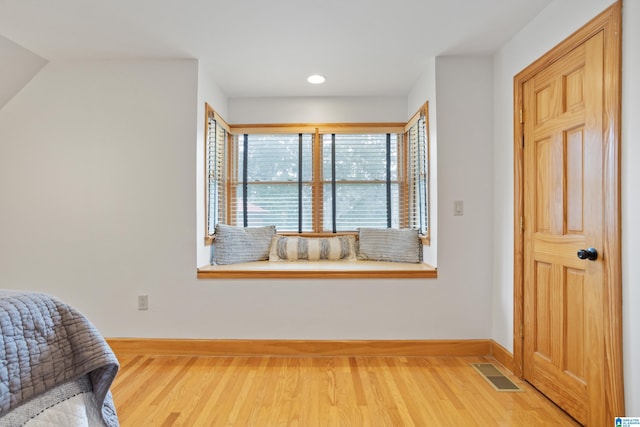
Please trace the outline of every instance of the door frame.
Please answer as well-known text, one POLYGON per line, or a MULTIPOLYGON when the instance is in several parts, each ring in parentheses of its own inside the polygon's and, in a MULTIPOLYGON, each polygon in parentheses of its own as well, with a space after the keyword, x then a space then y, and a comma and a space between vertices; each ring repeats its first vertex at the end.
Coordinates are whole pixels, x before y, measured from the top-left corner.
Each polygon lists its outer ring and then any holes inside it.
POLYGON ((604 246, 602 250, 605 273, 603 314, 604 318, 605 365, 603 369, 602 388, 604 393, 601 402, 605 402, 602 416, 596 418, 612 420, 617 416, 624 416, 623 358, 622 347, 622 302, 620 188, 621 69, 621 34, 622 0, 618 1, 523 70, 514 77, 514 311, 514 364, 514 374, 520 378, 524 377, 523 364, 524 360, 523 335, 524 309, 524 228, 531 225, 524 223, 524 163, 523 84, 540 71, 600 31, 604 31, 604 104, 603 108, 604 148, 603 164, 604 188, 604 246))

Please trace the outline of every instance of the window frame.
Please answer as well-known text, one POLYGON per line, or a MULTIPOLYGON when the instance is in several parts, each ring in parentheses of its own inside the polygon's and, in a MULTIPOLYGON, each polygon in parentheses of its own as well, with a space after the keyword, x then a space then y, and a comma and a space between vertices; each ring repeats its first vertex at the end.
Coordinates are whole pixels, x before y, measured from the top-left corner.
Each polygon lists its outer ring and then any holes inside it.
MULTIPOLYGON (((212 174, 211 165, 209 155, 210 149, 210 132, 212 132, 210 125, 210 120, 214 120, 216 124, 216 130, 219 125, 226 133, 226 140, 220 142, 224 144, 223 151, 228 151, 228 138, 230 134, 230 128, 226 121, 207 103, 205 103, 205 124, 204 135, 205 139, 204 144, 204 191, 205 195, 204 206, 205 213, 204 218, 204 229, 205 233, 204 240, 204 245, 212 245, 215 235, 209 234, 210 224, 210 207, 211 183, 212 174)), ((228 188, 223 189, 228 195, 228 188)), ((224 168, 228 171, 228 166, 224 168)), ((225 216, 229 214, 226 211, 225 216)), ((216 133, 216 141, 217 139, 217 131, 216 133)))
MULTIPOLYGON (((321 141, 320 146, 322 169, 318 172, 322 175, 320 179, 322 191, 319 198, 319 202, 322 206, 321 213, 331 212, 327 219, 331 221, 330 231, 326 226, 327 218, 323 215, 321 232, 354 232, 354 229, 344 229, 345 225, 335 217, 338 212, 337 203, 335 199, 339 187, 362 186, 369 186, 376 187, 385 185, 385 193, 386 213, 384 220, 390 229, 394 211, 391 208, 391 201, 392 187, 396 186, 400 188, 401 184, 399 163, 402 163, 402 146, 405 134, 394 132, 366 132, 358 133, 352 132, 340 134, 332 132, 319 134, 321 141), (364 136, 385 139, 386 170, 384 179, 341 179, 335 175, 337 168, 334 162, 344 160, 338 156, 338 149, 334 150, 335 144, 348 144, 349 140, 339 141, 343 135, 350 136, 364 136), (396 159, 396 176, 392 177, 390 166, 392 148, 391 138, 395 135, 396 159), (328 163, 330 168, 328 173, 324 166, 327 159, 326 144, 328 138, 331 144, 330 154, 332 158, 328 163), (331 194, 330 199, 332 204, 328 204, 329 200, 325 198, 328 189, 331 194)), ((398 215, 398 229, 402 224, 402 217, 398 215)), ((362 225, 362 227, 376 227, 372 225, 362 225)), ((399 214, 401 210, 399 206, 397 212, 399 214)))
MULTIPOLYGON (((432 167, 431 158, 430 133, 429 118, 429 113, 428 100, 416 112, 408 121, 405 126, 405 140, 409 140, 409 130, 423 119, 424 121, 425 166, 424 177, 425 181, 426 213, 425 211, 426 221, 426 231, 421 237, 422 241, 425 246, 430 246, 431 214, 431 165, 432 167)), ((400 190, 408 191, 408 185, 400 186, 400 190)), ((409 199, 405 194, 405 200, 409 199)))
MULTIPOLYGON (((215 235, 211 233, 209 213, 209 202, 211 182, 210 177, 209 151, 210 147, 209 135, 210 129, 210 119, 215 120, 216 126, 220 126, 226 131, 225 152, 232 150, 232 139, 234 135, 251 134, 312 134, 312 222, 313 231, 300 233, 286 231, 278 234, 294 234, 312 236, 317 236, 329 234, 323 228, 322 207, 318 205, 323 203, 322 197, 325 182, 322 171, 322 139, 324 134, 380 134, 389 133, 401 136, 402 165, 398 172, 400 198, 404 211, 408 210, 408 196, 409 192, 407 172, 408 141, 410 128, 422 117, 425 123, 426 189, 426 232, 421 235, 422 245, 430 246, 430 182, 429 178, 430 156, 428 109, 428 101, 406 123, 394 122, 312 124, 244 124, 230 125, 206 102, 205 107, 205 224, 205 246, 213 243, 215 235)), ((231 178, 230 174, 234 167, 231 156, 226 156, 224 187, 227 197, 231 195, 231 178)), ((408 226, 408 214, 399 218, 400 228, 408 226)), ((231 203, 226 203, 224 218, 231 219, 231 203)), ((336 234, 357 234, 357 231, 341 231, 336 234)))
MULTIPOLYGON (((298 209, 302 209, 300 198, 300 192, 305 187, 313 192, 314 188, 314 178, 311 174, 309 179, 299 176, 295 181, 289 180, 245 180, 246 177, 242 176, 241 170, 241 166, 244 166, 244 159, 241 159, 240 151, 245 142, 244 137, 248 136, 265 135, 269 136, 276 135, 286 135, 295 140, 299 140, 299 149, 303 144, 303 139, 308 144, 310 141, 310 149, 306 152, 307 156, 311 155, 312 159, 306 161, 313 164, 313 151, 315 134, 311 133, 290 133, 286 132, 270 133, 240 133, 232 132, 230 136, 231 144, 229 150, 232 154, 231 159, 232 165, 230 169, 231 173, 228 180, 229 194, 232 199, 229 203, 229 207, 232 209, 231 214, 228 218, 228 224, 231 225, 243 226, 246 217, 241 220, 239 219, 240 212, 244 212, 244 205, 242 211, 237 210, 241 200, 239 196, 233 196, 241 193, 243 194, 250 187, 255 187, 263 185, 269 185, 284 188, 285 186, 294 187, 298 190, 298 209)), ((300 230, 302 224, 298 224, 298 230, 296 234, 314 232, 311 230, 300 230)), ((298 153, 298 162, 302 161, 301 153, 298 153)), ((284 230, 291 235, 296 230, 284 230)), ((260 144, 253 141, 247 141, 250 143, 247 147, 251 146, 251 143, 260 144)), ((313 173, 314 168, 313 165, 309 169, 313 173)), ((299 212, 299 221, 302 215, 299 212)), ((295 166, 299 167, 302 165, 298 164, 295 166)), ((313 205, 310 210, 313 212, 313 205)))

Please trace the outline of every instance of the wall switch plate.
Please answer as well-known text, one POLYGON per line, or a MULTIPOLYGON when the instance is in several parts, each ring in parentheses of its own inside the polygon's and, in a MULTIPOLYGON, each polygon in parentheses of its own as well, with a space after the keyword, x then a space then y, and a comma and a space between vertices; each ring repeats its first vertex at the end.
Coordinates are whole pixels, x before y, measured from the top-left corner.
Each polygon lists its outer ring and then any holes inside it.
POLYGON ((463 200, 457 200, 455 201, 454 202, 454 216, 463 216, 464 212, 463 200))
POLYGON ((148 310, 148 295, 139 295, 138 298, 138 310, 148 310))

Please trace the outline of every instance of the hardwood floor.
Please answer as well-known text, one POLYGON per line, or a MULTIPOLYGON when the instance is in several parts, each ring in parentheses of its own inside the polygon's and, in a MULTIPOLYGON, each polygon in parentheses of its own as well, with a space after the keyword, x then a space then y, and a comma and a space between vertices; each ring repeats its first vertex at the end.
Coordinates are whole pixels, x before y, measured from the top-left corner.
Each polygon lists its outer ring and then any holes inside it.
POLYGON ((115 403, 122 426, 254 426, 258 427, 277 426, 370 426, 374 427, 395 426, 579 426, 576 422, 527 384, 501 370, 525 392, 498 392, 472 367, 471 363, 496 362, 489 357, 228 357, 119 355, 121 369, 112 388, 115 403))

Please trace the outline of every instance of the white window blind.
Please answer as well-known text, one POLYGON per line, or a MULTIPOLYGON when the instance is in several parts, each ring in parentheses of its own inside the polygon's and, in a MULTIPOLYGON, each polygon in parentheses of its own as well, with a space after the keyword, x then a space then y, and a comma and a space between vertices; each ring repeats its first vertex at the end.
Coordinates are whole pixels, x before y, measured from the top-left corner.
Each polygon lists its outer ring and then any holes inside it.
POLYGON ((427 234, 428 218, 428 151, 426 129, 426 119, 425 115, 421 115, 419 119, 410 127, 407 133, 408 137, 407 152, 407 182, 408 186, 407 199, 407 210, 408 226, 419 230, 421 234, 427 234))
POLYGON ((227 131, 217 121, 212 111, 207 117, 206 154, 206 213, 207 211, 206 220, 207 236, 213 236, 216 224, 227 222, 226 211, 227 200, 226 196, 225 185, 227 151, 227 131))
POLYGON ((250 226, 275 225, 278 230, 299 232, 312 231, 312 152, 313 134, 278 134, 272 135, 256 134, 234 135, 233 143, 236 156, 236 166, 231 184, 231 190, 234 195, 235 202, 231 207, 231 214, 236 225, 250 226))
POLYGON ((323 173, 323 228, 327 231, 354 231, 361 227, 373 227, 380 228, 399 227, 398 162, 398 134, 325 134, 322 139, 323 173))

